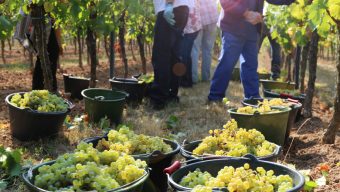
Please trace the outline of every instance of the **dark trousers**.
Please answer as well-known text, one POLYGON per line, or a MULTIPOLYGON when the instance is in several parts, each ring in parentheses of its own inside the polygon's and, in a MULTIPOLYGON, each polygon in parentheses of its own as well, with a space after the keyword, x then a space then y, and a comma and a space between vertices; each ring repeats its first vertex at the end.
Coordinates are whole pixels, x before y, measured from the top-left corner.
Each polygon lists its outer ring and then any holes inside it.
POLYGON ((194 43, 195 40, 198 35, 199 31, 196 31, 198 32, 187 34, 185 34, 181 44, 181 58, 183 63, 186 67, 186 71, 184 75, 185 76, 180 77, 180 81, 179 82, 181 87, 192 87, 193 83, 192 76, 192 60, 191 53, 194 43))
POLYGON ((280 78, 281 68, 281 48, 280 46, 275 39, 272 38, 269 30, 266 25, 261 35, 261 36, 259 40, 259 51, 261 47, 264 39, 265 39, 267 36, 270 43, 271 49, 271 58, 272 56, 271 66, 272 78, 275 79, 280 78))
POLYGON ((156 22, 155 26, 154 45, 153 44, 152 62, 154 70, 154 75, 155 77, 154 82, 150 91, 150 95, 151 101, 160 104, 165 104, 169 100, 177 96, 178 92, 178 77, 174 74, 173 69, 174 65, 181 62, 180 55, 180 45, 183 38, 183 30, 186 25, 188 17, 189 12, 189 8, 186 6, 175 7, 174 10, 175 19, 176 23, 175 26, 171 26, 163 17, 163 12, 158 13, 156 22))
MULTIPOLYGON (((48 42, 47 49, 51 66, 52 73, 53 79, 53 90, 57 92, 57 81, 56 77, 57 65, 59 57, 59 48, 54 29, 52 27, 48 42)), ((44 81, 43 72, 41 67, 41 63, 39 57, 37 57, 37 58, 33 74, 32 89, 35 90, 40 90, 44 89, 44 81)))

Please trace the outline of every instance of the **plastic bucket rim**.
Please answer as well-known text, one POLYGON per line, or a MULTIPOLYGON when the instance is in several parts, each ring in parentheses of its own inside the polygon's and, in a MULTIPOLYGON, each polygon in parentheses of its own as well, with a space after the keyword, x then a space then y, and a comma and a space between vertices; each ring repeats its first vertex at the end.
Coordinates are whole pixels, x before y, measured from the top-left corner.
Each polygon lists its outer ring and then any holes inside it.
POLYGON ((265 83, 269 82, 270 83, 279 83, 291 85, 295 85, 295 82, 287 81, 288 82, 283 82, 271 80, 265 79, 261 79, 259 80, 262 84, 264 82, 265 83))
POLYGON ((274 115, 279 114, 288 113, 293 109, 289 107, 284 107, 286 108, 281 108, 283 109, 279 111, 274 113, 265 113, 251 114, 239 113, 235 110, 237 110, 237 108, 234 108, 228 109, 228 113, 233 114, 241 115, 246 116, 253 116, 257 115, 262 116, 274 115))
MULTIPOLYGON (((198 159, 206 157, 210 157, 214 155, 212 154, 208 155, 204 155, 196 156, 190 154, 193 153, 185 149, 185 145, 186 146, 190 144, 196 143, 200 143, 203 141, 201 140, 196 140, 181 146, 181 151, 180 151, 182 156, 191 158, 198 159)), ((267 141, 270 143, 275 145, 275 149, 270 155, 262 156, 257 156, 253 155, 257 158, 261 160, 261 159, 265 159, 270 158, 276 156, 280 153, 282 147, 272 142, 267 141)), ((241 158, 245 156, 240 157, 226 156, 217 156, 215 157, 224 158, 241 158)))
MULTIPOLYGON (((254 105, 246 102, 248 101, 246 100, 257 100, 255 99, 243 99, 241 102, 241 104, 247 106, 258 107, 258 105, 254 105)), ((289 108, 298 109, 302 107, 302 103, 300 102, 296 103, 295 103, 289 108)), ((278 98, 269 97, 265 97, 260 99, 265 99, 269 100, 273 99, 277 99, 278 98)), ((285 100, 287 99, 282 99, 285 100)))
MULTIPOLYGON (((51 165, 55 163, 56 161, 57 160, 52 160, 47 162, 46 162, 35 165, 29 168, 28 170, 21 173, 20 177, 23 181, 24 183, 30 187, 37 189, 44 192, 51 192, 51 191, 38 187, 31 182, 27 175, 28 173, 38 169, 39 168, 45 165, 51 165)), ((144 174, 139 178, 132 182, 121 186, 117 188, 109 190, 110 192, 114 192, 122 190, 125 188, 135 184, 139 184, 141 182, 145 182, 145 180, 149 177, 150 173, 149 169, 147 166, 144 170, 144 174)), ((91 192, 92 191, 88 191, 86 192, 91 192)), ((34 175, 31 176, 34 177, 34 175)), ((87 191, 83 191, 85 192, 87 191)))
POLYGON ((109 82, 112 83, 119 83, 123 84, 138 85, 144 85, 147 84, 143 81, 142 83, 139 83, 139 81, 131 82, 133 81, 122 81, 111 79, 109 79, 109 82))
POLYGON ((90 78, 82 77, 74 76, 71 74, 63 74, 63 77, 66 77, 70 79, 77 80, 84 80, 89 81, 92 79, 90 78))
POLYGON ((91 101, 108 102, 113 102, 122 101, 126 100, 126 97, 128 97, 129 94, 124 91, 116 90, 109 89, 99 88, 87 88, 89 89, 84 89, 81 93, 81 94, 84 98, 89 100, 91 101), (90 91, 88 90, 101 90, 106 91, 117 92, 121 94, 126 95, 123 97, 118 99, 108 100, 97 100, 93 98, 89 97, 86 95, 85 94, 86 91, 90 91))
MULTIPOLYGON (((264 89, 263 92, 266 93, 277 96, 278 97, 280 97, 280 94, 273 92, 269 89, 264 89)), ((302 99, 300 100, 305 99, 305 94, 301 94, 298 96, 291 95, 293 99, 302 99)))
MULTIPOLYGON (((172 141, 168 139, 162 138, 161 138, 163 141, 170 142, 176 145, 176 149, 175 147, 171 152, 166 153, 162 153, 166 156, 169 156, 177 154, 180 152, 181 148, 180 144, 176 141, 172 141)), ((91 142, 87 140, 92 140, 96 139, 100 140, 106 137, 106 135, 102 136, 98 136, 86 138, 81 141, 83 142, 87 142, 85 143, 91 142)), ((151 153, 146 153, 144 154, 130 154, 131 156, 136 157, 140 155, 144 155, 147 156, 153 154, 151 153)))
POLYGON ((50 112, 40 112, 36 110, 34 110, 30 108, 22 108, 15 106, 10 102, 10 98, 14 95, 17 94, 21 94, 21 95, 29 92, 16 92, 18 93, 13 93, 8 95, 7 97, 6 95, 5 101, 7 105, 18 110, 24 110, 31 113, 46 115, 56 115, 60 114, 60 115, 69 113, 71 111, 71 107, 69 103, 68 102, 64 102, 68 105, 67 111, 50 112))
MULTIPOLYGON (((187 165, 184 166, 172 173, 171 175, 167 174, 169 184, 174 186, 182 190, 192 190, 192 188, 188 188, 180 185, 177 183, 172 179, 172 175, 173 175, 181 169, 182 169, 195 166, 199 164, 203 164, 204 163, 208 164, 209 163, 213 164, 214 162, 221 161, 234 161, 239 160, 252 161, 252 159, 244 157, 239 157, 241 158, 220 159, 207 160, 205 161, 195 162, 191 164, 187 165)), ((287 166, 280 164, 268 161, 260 160, 256 159, 255 163, 269 164, 272 166, 276 166, 282 168, 280 169, 285 169, 296 174, 301 182, 288 191, 286 192, 291 192, 295 190, 300 189, 304 186, 305 180, 303 175, 296 170, 294 170, 287 166)), ((221 190, 221 188, 213 188, 213 190, 221 190)))

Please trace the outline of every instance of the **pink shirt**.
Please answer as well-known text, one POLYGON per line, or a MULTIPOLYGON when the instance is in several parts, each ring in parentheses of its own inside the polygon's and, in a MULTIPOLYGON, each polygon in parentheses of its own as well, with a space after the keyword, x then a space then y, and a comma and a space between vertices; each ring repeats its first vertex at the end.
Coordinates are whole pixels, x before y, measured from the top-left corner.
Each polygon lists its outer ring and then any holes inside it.
POLYGON ((218 1, 214 0, 199 0, 200 4, 200 12, 202 25, 217 24, 217 23, 219 16, 218 5, 218 1))
POLYGON ((188 20, 187 24, 184 30, 184 33, 187 34, 193 33, 198 31, 202 29, 202 25, 200 11, 200 5, 199 1, 201 0, 195 0, 195 7, 192 9, 190 9, 188 20))

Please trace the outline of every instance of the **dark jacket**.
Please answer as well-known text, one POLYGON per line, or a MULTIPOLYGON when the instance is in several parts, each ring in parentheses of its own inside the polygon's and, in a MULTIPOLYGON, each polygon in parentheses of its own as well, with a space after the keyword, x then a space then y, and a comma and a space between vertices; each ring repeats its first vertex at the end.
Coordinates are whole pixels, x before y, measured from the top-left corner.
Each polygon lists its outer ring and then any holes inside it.
MULTIPOLYGON (((261 31, 261 23, 255 26, 245 20, 243 15, 246 10, 255 11, 261 13, 263 12, 264 0, 220 0, 221 5, 224 11, 224 16, 220 19, 220 26, 223 31, 228 32, 236 36, 239 36, 246 39, 251 40, 256 40, 259 32, 261 31)), ((266 0, 268 3, 276 5, 289 5, 296 0, 266 0)))

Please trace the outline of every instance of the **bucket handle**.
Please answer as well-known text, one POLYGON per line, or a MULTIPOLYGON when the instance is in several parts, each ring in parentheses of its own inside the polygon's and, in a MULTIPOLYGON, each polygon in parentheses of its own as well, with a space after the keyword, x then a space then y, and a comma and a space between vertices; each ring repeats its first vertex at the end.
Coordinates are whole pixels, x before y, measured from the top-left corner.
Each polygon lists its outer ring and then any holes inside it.
POLYGON ((165 157, 165 154, 158 150, 153 151, 151 154, 149 154, 139 155, 144 158, 145 156, 145 158, 156 157, 161 158, 165 157))
POLYGON ((182 166, 180 161, 175 161, 171 166, 164 169, 163 172, 164 173, 168 174, 169 175, 170 175, 176 171, 182 167, 180 166, 182 166))
POLYGON ((288 97, 287 101, 297 104, 299 103, 299 101, 295 99, 289 98, 288 97))
POLYGON ((285 93, 280 93, 280 97, 293 98, 293 96, 285 93))
POLYGON ((256 162, 260 161, 253 155, 251 154, 247 154, 242 157, 249 159, 251 161, 256 162))
POLYGON ((72 110, 75 106, 71 101, 64 99, 64 102, 67 103, 69 107, 68 106, 69 110, 72 110))
POLYGON ((183 143, 182 141, 182 146, 192 143, 190 142, 186 139, 184 139, 183 143))
POLYGON ((276 149, 274 150, 274 154, 272 155, 278 156, 281 151, 282 147, 277 145, 276 149))
POLYGON ((257 111, 256 111, 253 113, 254 117, 257 117, 261 115, 261 113, 257 111))

